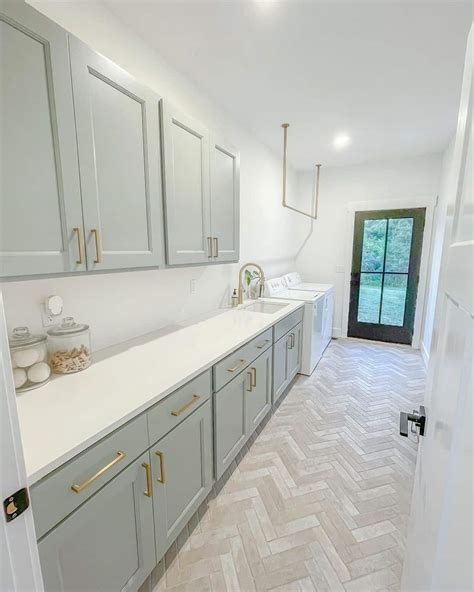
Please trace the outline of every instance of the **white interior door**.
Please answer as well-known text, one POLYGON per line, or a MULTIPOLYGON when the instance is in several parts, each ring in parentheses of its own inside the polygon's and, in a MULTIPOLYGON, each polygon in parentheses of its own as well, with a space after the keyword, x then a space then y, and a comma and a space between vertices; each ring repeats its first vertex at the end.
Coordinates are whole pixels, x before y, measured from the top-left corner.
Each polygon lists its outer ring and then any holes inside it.
POLYGON ((441 590, 461 592, 473 590, 472 439, 473 357, 474 309, 473 301, 474 265, 474 203, 472 189, 472 29, 468 42, 454 157, 454 170, 452 191, 451 228, 445 243, 434 331, 435 338, 432 347, 426 396, 427 418, 425 437, 421 437, 416 470, 406 557, 402 582, 402 591, 441 590))
MULTIPOLYGON (((27 483, 16 404, 12 373, 11 369, 2 295, 0 290, 0 390, 1 412, 0 416, 1 442, 0 452, 1 458, 0 484, 3 514, 3 501, 12 494, 25 487, 27 483)), ((31 506, 26 511, 8 523, 3 515, 0 520, 0 547, 1 551, 0 588, 1 592, 43 592, 43 586, 31 506)))

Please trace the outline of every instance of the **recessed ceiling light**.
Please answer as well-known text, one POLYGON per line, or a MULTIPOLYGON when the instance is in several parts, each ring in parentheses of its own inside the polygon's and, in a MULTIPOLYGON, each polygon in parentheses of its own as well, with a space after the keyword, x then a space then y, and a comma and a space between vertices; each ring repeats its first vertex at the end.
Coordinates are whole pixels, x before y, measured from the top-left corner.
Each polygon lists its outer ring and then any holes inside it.
POLYGON ((341 134, 336 135, 333 141, 333 146, 337 149, 341 149, 347 147, 351 142, 352 141, 349 135, 345 133, 341 133, 341 134))

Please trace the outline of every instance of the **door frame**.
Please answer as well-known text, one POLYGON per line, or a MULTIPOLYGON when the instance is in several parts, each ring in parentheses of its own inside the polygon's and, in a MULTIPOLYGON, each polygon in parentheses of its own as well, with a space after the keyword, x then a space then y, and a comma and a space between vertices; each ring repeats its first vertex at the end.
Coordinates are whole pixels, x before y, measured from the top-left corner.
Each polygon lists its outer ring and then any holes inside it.
POLYGON ((431 248, 432 230, 434 210, 437 200, 437 195, 404 199, 395 198, 348 202, 346 216, 346 233, 343 294, 343 313, 341 331, 341 336, 347 339, 349 314, 350 292, 350 287, 354 234, 355 213, 365 211, 426 208, 424 232, 421 256, 416 308, 412 343, 411 348, 420 349, 421 333, 424 313, 429 263, 431 248))

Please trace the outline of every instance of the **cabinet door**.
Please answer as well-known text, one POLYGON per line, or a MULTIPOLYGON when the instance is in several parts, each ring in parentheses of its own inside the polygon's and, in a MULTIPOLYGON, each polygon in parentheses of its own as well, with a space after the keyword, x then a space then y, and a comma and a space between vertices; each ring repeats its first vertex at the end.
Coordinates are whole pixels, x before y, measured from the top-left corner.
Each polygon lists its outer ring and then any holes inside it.
POLYGON ((183 264, 204 263, 212 260, 212 243, 210 233, 209 172, 209 139, 208 130, 202 125, 177 112, 172 106, 165 102, 163 108, 164 160, 164 173, 167 261, 170 265, 183 264))
POLYGON ((288 350, 288 381, 291 381, 294 377, 299 371, 301 366, 301 353, 302 331, 302 324, 300 323, 295 327, 291 330, 290 335, 291 338, 290 342, 290 346, 288 350))
POLYGON ((208 494, 212 484, 212 448, 211 405, 209 400, 151 448, 154 482, 154 513, 157 561, 160 560, 179 533, 208 494))
POLYGON ((288 333, 278 340, 273 347, 273 385, 272 389, 273 395, 273 404, 277 401, 283 393, 288 383, 289 369, 288 364, 289 358, 288 354, 291 340, 290 333, 288 333))
POLYGON ((82 214, 72 94, 66 32, 23 2, 3 2, 0 8, 0 30, 2 54, 0 69, 1 89, 0 103, 2 171, 0 177, 1 210, 0 221, 0 276, 16 276, 85 270, 85 259, 82 248, 82 214))
POLYGON ((250 367, 250 382, 251 390, 246 392, 247 397, 246 401, 247 429, 248 435, 252 434, 271 408, 272 374, 272 348, 271 348, 256 359, 250 367))
POLYGON ((70 52, 83 204, 88 269, 95 270, 157 266, 162 263, 163 239, 159 108, 161 98, 129 75, 121 68, 97 53, 70 35, 70 52))
POLYGON ((152 498, 147 495, 151 480, 147 482, 145 465, 149 465, 149 452, 140 457, 43 538, 38 544, 45 589, 56 592, 71 591, 91 592, 100 591, 128 591, 137 590, 156 564, 154 543, 152 498))
POLYGON ((245 370, 214 395, 214 420, 216 479, 219 479, 235 457, 245 442, 247 435, 247 418, 246 407, 247 395, 250 390, 250 381, 251 375, 250 371, 245 370))
POLYGON ((212 257, 215 262, 239 261, 239 214, 240 192, 240 156, 234 148, 211 135, 210 170, 211 227, 212 241, 212 257))

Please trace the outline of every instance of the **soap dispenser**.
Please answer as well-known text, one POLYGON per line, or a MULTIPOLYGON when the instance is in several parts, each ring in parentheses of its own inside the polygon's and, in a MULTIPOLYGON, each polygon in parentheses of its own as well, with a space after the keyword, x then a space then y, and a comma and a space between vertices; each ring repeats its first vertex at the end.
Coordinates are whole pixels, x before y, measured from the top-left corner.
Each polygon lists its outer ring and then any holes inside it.
POLYGON ((231 300, 232 304, 232 307, 237 307, 238 305, 238 298, 237 289, 234 289, 231 300))

